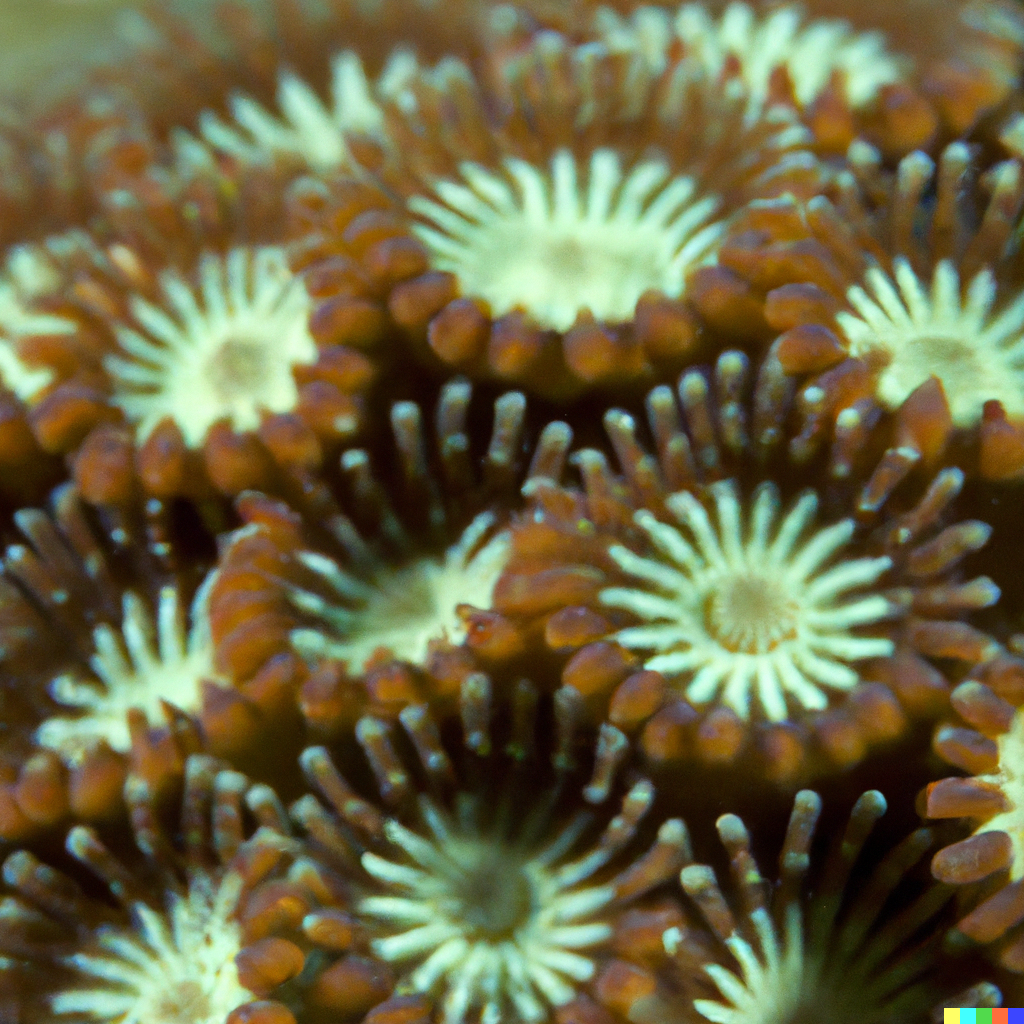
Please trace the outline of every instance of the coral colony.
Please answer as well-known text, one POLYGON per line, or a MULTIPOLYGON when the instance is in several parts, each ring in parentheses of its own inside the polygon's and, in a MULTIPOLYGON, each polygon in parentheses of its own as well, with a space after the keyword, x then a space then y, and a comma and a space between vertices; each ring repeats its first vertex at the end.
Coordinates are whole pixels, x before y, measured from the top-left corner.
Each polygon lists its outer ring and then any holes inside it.
POLYGON ((143 12, 135 51, 3 122, 0 156, 0 1021, 32 1024, 930 1024, 949 1006, 1020 1005, 1024 992, 1024 9, 1013 0, 732 0, 646 5, 626 0, 322 0, 273 0, 257 9, 227 0, 203 28, 158 8, 143 12))

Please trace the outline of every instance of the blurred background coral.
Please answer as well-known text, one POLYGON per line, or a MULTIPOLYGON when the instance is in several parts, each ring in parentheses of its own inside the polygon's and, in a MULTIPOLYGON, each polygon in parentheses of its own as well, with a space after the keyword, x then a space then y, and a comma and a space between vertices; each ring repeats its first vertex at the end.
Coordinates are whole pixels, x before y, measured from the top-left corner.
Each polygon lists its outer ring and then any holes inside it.
MULTIPOLYGON (((138 12, 148 5, 142 0, 1 0, 0 5, 0 94, 6 100, 20 104, 38 102, 71 84, 88 67, 112 58, 147 30, 138 12)), ((211 0, 175 0, 162 7, 187 13, 201 24, 212 5, 211 0)))

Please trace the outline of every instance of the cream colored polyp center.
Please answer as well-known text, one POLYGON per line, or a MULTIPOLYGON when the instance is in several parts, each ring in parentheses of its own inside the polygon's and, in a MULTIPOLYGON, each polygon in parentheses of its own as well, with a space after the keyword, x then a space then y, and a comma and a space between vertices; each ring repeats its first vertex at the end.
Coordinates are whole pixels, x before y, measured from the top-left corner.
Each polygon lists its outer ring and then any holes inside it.
POLYGON ((665 503, 679 527, 659 520, 644 509, 636 515, 636 524, 649 536, 649 558, 621 545, 612 545, 607 552, 627 577, 630 585, 606 588, 599 597, 603 604, 634 613, 640 624, 622 629, 614 637, 624 647, 652 652, 644 666, 681 682, 687 700, 698 705, 718 699, 744 719, 750 718, 755 695, 766 718, 780 722, 788 717, 787 700, 797 708, 819 710, 827 706, 830 692, 851 690, 861 678, 852 664, 868 658, 890 656, 893 642, 884 635, 861 635, 860 627, 873 625, 891 614, 887 597, 870 589, 891 566, 888 558, 842 558, 855 527, 848 519, 819 530, 810 529, 819 503, 816 495, 807 491, 784 516, 774 484, 759 486, 748 511, 741 504, 734 480, 711 487, 718 523, 689 491, 671 495, 665 503))
POLYGON ((351 662, 363 669, 377 647, 387 647, 399 658, 415 663, 425 662, 430 640, 446 636, 455 643, 462 641, 463 629, 450 600, 445 600, 445 588, 441 582, 443 569, 438 560, 424 559, 401 570, 382 570, 375 580, 375 592, 355 618, 351 644, 351 662))
POLYGON ((320 591, 293 588, 290 595, 293 603, 313 620, 310 626, 292 630, 292 645, 306 658, 332 657, 343 661, 351 671, 364 671, 379 650, 387 650, 391 656, 415 664, 426 664, 432 642, 445 640, 458 645, 465 639, 465 629, 458 610, 461 605, 489 609, 494 589, 508 559, 510 544, 508 531, 494 531, 495 516, 483 512, 472 521, 455 544, 438 557, 421 557, 399 567, 380 565, 368 576, 361 579, 345 571, 335 561, 312 551, 300 554, 300 561, 320 579, 320 591))
POLYGON ((550 174, 518 159, 507 159, 501 174, 471 163, 461 168, 465 184, 444 180, 435 184, 436 199, 413 195, 408 208, 421 219, 412 228, 429 250, 434 268, 454 273, 464 294, 486 299, 496 317, 517 309, 525 310, 542 328, 567 330, 584 309, 606 323, 630 320, 641 295, 652 289, 674 298, 682 293, 688 268, 708 258, 722 226, 708 223, 719 202, 713 198, 698 198, 691 178, 673 176, 662 162, 641 162, 624 175, 616 152, 604 148, 591 155, 585 188, 579 186, 576 159, 564 149, 553 156, 550 174))
POLYGON ((468 936, 478 941, 496 942, 512 939, 518 929, 527 923, 533 913, 536 900, 533 884, 527 874, 515 860, 512 852, 496 846, 482 851, 483 855, 468 870, 452 872, 451 884, 459 918, 466 924, 468 936))
POLYGON ((928 292, 905 259, 894 259, 892 278, 877 266, 865 273, 864 284, 851 287, 846 296, 854 312, 837 313, 837 322, 848 341, 851 355, 861 359, 877 373, 876 397, 885 408, 896 409, 921 385, 934 376, 941 382, 955 425, 964 429, 977 426, 987 401, 998 400, 1010 417, 1024 416, 1024 295, 1019 295, 999 311, 995 311, 996 281, 990 270, 982 270, 962 289, 959 273, 949 260, 939 261, 928 292))
POLYGON ((1007 801, 1008 809, 994 816, 977 829, 977 834, 993 831, 1004 831, 1011 840, 1013 856, 1010 868, 1010 879, 1015 882, 1024 878, 1024 708, 1020 708, 1016 713, 1008 731, 997 739, 999 755, 999 768, 993 775, 980 776, 979 781, 989 783, 998 787, 1007 801))
POLYGON ((133 906, 134 927, 98 929, 89 950, 69 957, 64 963, 76 972, 75 978, 49 999, 53 1017, 91 1020, 97 1024, 221 1024, 233 1010, 252 999, 253 993, 241 985, 235 960, 242 947, 242 930, 235 917, 242 879, 230 873, 219 882, 206 875, 195 875, 190 881, 188 893, 172 895, 166 914, 140 902, 133 906))
POLYGON ((459 823, 426 799, 421 804, 427 832, 418 834, 393 819, 385 827, 395 860, 366 852, 361 863, 382 892, 362 899, 356 907, 377 937, 370 943, 376 956, 407 972, 399 982, 401 990, 429 993, 434 997, 436 1018, 441 1024, 500 1023, 538 1024, 554 1020, 553 1008, 567 1004, 576 996, 578 983, 592 979, 596 966, 588 951, 609 939, 613 928, 598 915, 615 897, 614 885, 589 885, 590 876, 610 859, 591 849, 575 860, 554 866, 580 836, 585 822, 575 818, 551 843, 534 855, 468 828, 471 802, 465 800, 459 811, 468 821, 459 823))
POLYGON ((192 1024, 196 1021, 208 1018, 212 1010, 210 997, 196 981, 186 981, 172 993, 165 993, 155 1007, 156 1019, 172 1024, 192 1024))
POLYGON ((268 370, 273 368, 273 360, 268 359, 266 350, 260 339, 229 338, 222 342, 206 366, 206 377, 213 392, 222 402, 231 403, 258 392, 268 370))
POLYGON ((507 224, 504 231, 495 231, 490 248, 480 246, 480 273, 470 289, 489 299, 493 311, 499 315, 519 306, 530 311, 541 325, 557 329, 569 329, 581 309, 588 309, 599 319, 614 323, 631 318, 639 298, 648 289, 660 287, 678 294, 681 280, 672 287, 662 272, 660 254, 639 248, 634 241, 602 226, 584 226, 570 233, 554 230, 534 232, 529 224, 507 224))
POLYGON ((135 425, 140 440, 145 440, 166 418, 176 422, 188 447, 200 447, 213 424, 226 420, 235 431, 257 430, 265 413, 286 413, 298 405, 298 388, 293 373, 294 366, 315 363, 319 352, 309 329, 310 301, 302 282, 290 272, 284 251, 275 247, 233 249, 224 257, 208 252, 199 263, 196 286, 171 271, 162 276, 162 305, 136 299, 131 306, 137 326, 116 329, 121 351, 104 362, 114 386, 113 400, 135 425))
POLYGON ((131 748, 131 732, 127 723, 130 709, 140 709, 154 726, 165 721, 164 705, 168 703, 192 714, 201 705, 203 681, 224 684, 214 665, 214 647, 209 632, 207 601, 214 577, 212 573, 198 590, 189 613, 189 629, 185 628, 177 589, 169 586, 162 588, 155 618, 139 595, 127 591, 123 598, 123 617, 120 631, 101 623, 93 632, 95 649, 90 661, 92 676, 66 672, 52 681, 51 696, 69 712, 49 716, 36 730, 36 742, 77 761, 103 742, 114 750, 126 754, 131 748))
POLYGON ((800 605, 779 582, 753 572, 742 574, 728 575, 718 583, 709 598, 706 610, 706 620, 710 634, 726 649, 736 653, 757 654, 768 652, 784 640, 794 638, 799 624, 800 605))
POLYGON ((966 426, 980 419, 986 395, 995 396, 1003 389, 995 380, 990 380, 982 359, 968 337, 926 335, 901 340, 901 344, 892 351, 892 360, 882 372, 878 386, 878 397, 887 408, 896 408, 921 384, 933 375, 942 383, 955 422, 966 426))

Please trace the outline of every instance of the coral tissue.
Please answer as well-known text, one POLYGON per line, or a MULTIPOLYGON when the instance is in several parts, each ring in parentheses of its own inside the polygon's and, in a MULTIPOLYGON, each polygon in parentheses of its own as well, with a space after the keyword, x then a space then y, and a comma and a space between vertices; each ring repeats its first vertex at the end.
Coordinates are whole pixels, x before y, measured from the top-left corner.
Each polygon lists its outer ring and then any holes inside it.
POLYGON ((994 1007, 1024 1000, 1024 9, 1014 0, 714 0, 643 4, 627 0, 273 0, 259 5, 217 0, 202 24, 156 5, 138 10, 128 50, 4 116, 0 144, 0 1020, 14 1024, 778 1024, 931 1024, 947 1005, 994 1007))

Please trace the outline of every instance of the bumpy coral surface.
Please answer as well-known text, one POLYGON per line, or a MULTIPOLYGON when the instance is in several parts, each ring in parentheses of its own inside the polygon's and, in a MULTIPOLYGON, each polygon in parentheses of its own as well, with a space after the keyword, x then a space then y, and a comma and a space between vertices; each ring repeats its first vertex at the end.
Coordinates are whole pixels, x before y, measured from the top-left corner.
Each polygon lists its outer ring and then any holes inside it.
POLYGON ((957 0, 953 3, 919 0, 895 6, 879 2, 851 4, 838 0, 815 0, 801 4, 759 0, 717 0, 711 3, 685 3, 676 7, 617 3, 598 8, 593 20, 601 36, 618 49, 636 49, 657 65, 674 46, 712 70, 733 61, 757 98, 775 94, 799 105, 824 144, 835 147, 864 132, 895 154, 932 141, 940 130, 963 133, 1011 92, 1024 56, 1024 20, 1016 4, 986 0, 957 0))
POLYGON ((447 61, 406 83, 407 100, 387 103, 370 182, 360 188, 342 186, 306 242, 303 259, 325 300, 318 314, 345 324, 355 297, 348 286, 335 298, 330 281, 345 265, 364 286, 360 300, 375 299, 384 286, 390 315, 420 350, 473 375, 496 377, 547 395, 562 396, 679 364, 693 347, 697 325, 687 303, 687 279, 696 268, 713 262, 733 217, 748 201, 790 193, 807 194, 820 174, 806 146, 810 138, 785 108, 772 107, 747 115, 744 83, 725 74, 714 78, 683 62, 652 71, 636 55, 607 53, 596 47, 574 47, 550 32, 499 65, 493 84, 458 62, 447 61), (544 89, 551 78, 564 83, 558 91, 544 89))
POLYGON ((660 457, 647 453, 637 439, 637 423, 620 409, 604 419, 622 471, 614 476, 603 454, 592 450, 579 453, 582 488, 533 483, 534 503, 514 528, 512 559, 496 596, 499 611, 538 623, 552 649, 573 652, 562 678, 592 699, 606 699, 613 722, 635 728, 646 721, 643 743, 653 757, 676 759, 688 751, 713 760, 733 760, 753 743, 782 776, 803 771, 821 755, 843 766, 860 758, 869 744, 898 736, 910 716, 935 714, 946 706, 948 689, 927 658, 956 658, 971 666, 996 652, 997 642, 961 620, 965 611, 994 604, 999 591, 989 578, 960 579, 961 560, 986 542, 991 531, 979 521, 945 525, 946 510, 963 485, 962 474, 948 470, 908 491, 906 476, 917 460, 911 451, 881 462, 863 485, 822 492, 800 490, 783 504, 778 488, 750 453, 784 449, 785 407, 772 410, 772 374, 757 383, 751 403, 744 399, 745 359, 730 352, 716 365, 717 395, 698 370, 681 377, 677 399, 666 386, 647 396, 649 423, 660 457), (879 531, 866 529, 888 502, 903 510, 879 531), (817 512, 824 498, 834 509, 823 522, 817 512))
POLYGON ((776 886, 768 889, 751 852, 751 837, 742 820, 733 814, 719 818, 716 828, 730 858, 733 896, 727 899, 712 868, 697 863, 682 870, 680 883, 724 948, 710 959, 695 937, 677 927, 666 931, 663 942, 681 965, 703 960, 703 970, 716 993, 692 1001, 700 1017, 721 1024, 795 1024, 811 1014, 826 1014, 834 1022, 862 1020, 881 1022, 914 1019, 953 1000, 959 1005, 989 1006, 998 996, 990 989, 958 994, 954 982, 936 974, 938 934, 922 942, 921 936, 949 900, 950 892, 939 884, 920 893, 882 934, 873 934, 877 920, 901 885, 910 888, 910 873, 933 839, 925 828, 915 832, 890 851, 856 894, 849 880, 876 822, 887 810, 885 798, 877 790, 864 793, 854 805, 838 848, 823 869, 812 870, 811 847, 821 809, 821 798, 813 791, 801 791, 795 798, 779 860, 780 876, 776 886), (818 875, 810 887, 806 879, 818 875))
MULTIPOLYGON (((416 748, 418 763, 406 766, 395 751, 399 733, 377 718, 360 718, 355 731, 381 791, 370 801, 355 794, 323 748, 308 748, 302 756, 303 767, 338 819, 334 828, 325 828, 324 807, 307 797, 294 811, 313 834, 315 855, 352 878, 353 900, 342 909, 369 938, 370 960, 386 966, 376 972, 378 1000, 394 992, 419 994, 436 1001, 438 1019, 454 1024, 470 1019, 543 1021, 556 1009, 567 1020, 585 1019, 586 995, 615 1012, 632 996, 621 976, 626 964, 651 984, 643 946, 614 958, 616 930, 625 925, 629 908, 665 881, 690 857, 687 830, 679 820, 663 821, 649 850, 637 841, 640 824, 654 806, 655 788, 642 777, 625 786, 616 778, 624 739, 612 729, 586 739, 573 728, 571 703, 539 701, 535 688, 523 681, 507 696, 496 691, 487 675, 468 675, 458 697, 459 739, 447 745, 429 705, 409 705, 399 715, 401 726, 416 748), (576 763, 575 751, 596 742, 597 756, 591 766, 576 763), (548 737, 537 711, 554 712, 554 733, 548 737), (356 833, 355 849, 342 841, 341 823, 356 833), (416 776, 425 772, 426 786, 419 793, 416 776), (532 793, 520 789, 529 777, 532 793)), ((320 976, 312 1000, 351 1012, 370 1009, 346 983, 364 969, 344 955, 320 976)), ((309 921, 309 932, 331 938, 331 911, 324 909, 325 922, 309 921)))
POLYGON ((120 228, 110 231, 80 259, 51 244, 47 250, 54 282, 33 301, 60 312, 61 333, 44 324, 21 331, 22 359, 46 380, 31 390, 23 372, 21 393, 38 446, 73 459, 77 481, 88 496, 110 502, 127 501, 138 489, 162 497, 228 493, 300 474, 360 426, 362 394, 372 378, 372 366, 360 352, 340 346, 319 346, 310 322, 311 300, 301 280, 288 267, 283 203, 266 195, 287 186, 287 176, 268 169, 223 171, 210 153, 194 142, 175 160, 176 176, 137 180, 118 197, 120 228), (122 473, 114 480, 103 476, 118 461, 122 473))
POLYGON ((88 53, 43 92, 0 107, 0 1019, 29 1024, 663 1024, 933 1023, 947 1004, 987 1007, 1024 999, 1024 587, 1020 548, 1024 450, 1024 16, 1017 0, 680 0, 209 0, 200 17, 140 6, 114 59, 88 53))
POLYGON ((121 792, 129 766, 157 792, 181 776, 186 755, 197 745, 200 728, 210 749, 238 754, 260 734, 260 723, 277 710, 278 692, 265 687, 258 696, 228 687, 229 680, 217 668, 208 607, 215 574, 196 581, 191 571, 167 568, 171 551, 140 558, 126 587, 115 579, 115 566, 133 534, 136 539, 145 526, 127 521, 101 529, 90 520, 93 512, 68 485, 55 495, 51 511, 24 508, 15 515, 23 540, 6 549, 0 608, 0 634, 6 670, 1 833, 12 840, 64 819, 70 812, 89 821, 107 819, 124 806, 121 792))
POLYGON ((373 693, 376 679, 391 679, 429 665, 435 656, 467 645, 485 656, 509 656, 522 650, 522 637, 494 611, 494 592, 509 557, 508 503, 514 500, 516 484, 544 474, 559 474, 568 442, 566 425, 553 422, 543 431, 530 461, 522 457, 525 399, 513 391, 495 400, 489 444, 474 452, 466 430, 473 392, 467 381, 457 379, 444 386, 435 415, 436 432, 428 428, 422 408, 411 402, 397 402, 391 408, 392 441, 373 452, 349 448, 340 461, 345 483, 340 496, 351 511, 347 516, 329 494, 306 517, 263 495, 243 495, 237 507, 246 525, 226 539, 212 598, 213 635, 221 661, 243 680, 270 659, 292 652, 312 671, 335 671, 350 679, 366 678, 373 693))
POLYGON ((764 314, 771 327, 782 332, 775 344, 786 371, 806 379, 802 397, 809 434, 820 437, 830 422, 846 430, 855 429, 879 407, 895 415, 894 441, 934 460, 950 446, 970 448, 982 474, 997 479, 1017 476, 1021 466, 1021 282, 1016 233, 1024 190, 1020 167, 1014 160, 995 165, 979 184, 968 146, 958 142, 943 149, 937 162, 920 151, 902 159, 894 171, 881 171, 879 154, 861 142, 850 148, 851 167, 842 174, 834 197, 818 196, 804 207, 787 202, 759 210, 735 251, 711 275, 737 274, 767 291, 764 314))
POLYGON ((1020 894, 1024 872, 1021 818, 1021 717, 1018 712, 1024 680, 1024 666, 1015 658, 1005 656, 956 688, 951 698, 959 719, 943 726, 935 733, 934 748, 949 762, 968 773, 968 778, 946 778, 928 786, 927 813, 932 818, 965 818, 971 823, 972 835, 939 851, 932 864, 935 877, 960 885, 982 882, 982 900, 959 923, 960 930, 981 941, 1000 939, 1001 960, 1019 970, 1024 952, 1019 925, 1024 916, 1020 894))
POLYGON ((256 997, 302 969, 303 954, 284 939, 263 939, 258 917, 245 922, 244 908, 262 892, 272 895, 275 874, 282 877, 288 854, 281 836, 267 829, 245 839, 238 822, 229 825, 224 818, 238 811, 249 784, 243 776, 219 769, 211 758, 195 757, 188 762, 182 817, 187 837, 179 868, 171 837, 161 833, 146 785, 139 783, 130 789, 135 807, 135 845, 145 856, 137 867, 121 863, 92 830, 78 825, 68 833, 66 845, 82 881, 63 875, 23 849, 10 854, 3 863, 3 878, 10 894, 6 899, 3 947, 15 971, 31 989, 32 1012, 50 1020, 85 1016, 98 1021, 217 1022, 243 1006, 259 1005, 256 997), (97 876, 114 902, 85 894, 89 874, 97 876), (259 969, 270 945, 278 959, 267 971, 259 969))

